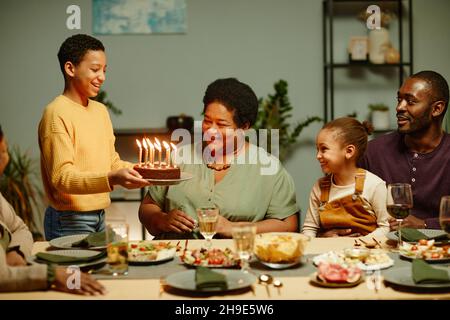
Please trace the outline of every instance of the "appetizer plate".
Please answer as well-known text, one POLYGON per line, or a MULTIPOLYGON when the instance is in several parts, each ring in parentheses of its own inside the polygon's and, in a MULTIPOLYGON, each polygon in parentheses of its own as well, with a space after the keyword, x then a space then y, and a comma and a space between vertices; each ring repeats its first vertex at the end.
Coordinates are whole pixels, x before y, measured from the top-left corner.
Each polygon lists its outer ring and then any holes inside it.
MULTIPOLYGON (((74 249, 72 250, 57 250, 47 251, 44 253, 57 255, 62 256, 74 257, 79 258, 86 258, 95 256, 99 255, 99 251, 74 249)), ((82 269, 82 271, 84 267, 94 267, 98 268, 106 264, 108 258, 104 257, 97 260, 86 262, 76 263, 78 262, 71 262, 70 265, 75 265, 82 269)), ((33 262, 41 263, 45 263, 37 258, 36 256, 32 256, 33 262)), ((61 264, 66 266, 69 264, 61 264)))
POLYGON ((183 263, 190 266, 200 266, 212 268, 231 268, 239 266, 239 258, 235 257, 232 251, 228 248, 224 250, 220 249, 208 249, 210 250, 201 249, 205 251, 197 250, 188 250, 179 258, 183 263), (214 254, 209 253, 214 250, 214 254))
MULTIPOLYGON (((375 254, 380 256, 380 263, 373 263, 367 264, 362 262, 358 262, 353 265, 357 266, 357 267, 364 271, 370 271, 384 269, 388 268, 394 265, 394 260, 389 257, 386 253, 379 253, 377 250, 375 254)), ((313 265, 318 266, 320 262, 334 263, 343 265, 348 264, 346 259, 346 255, 342 252, 336 251, 331 251, 315 256, 313 259, 313 265)), ((372 257, 376 257, 376 256, 372 254, 372 257)))
POLYGON ((227 288, 223 289, 218 287, 214 287, 206 288, 200 290, 196 288, 195 278, 195 274, 196 270, 189 270, 176 273, 170 275, 166 277, 165 283, 169 286, 178 289, 190 291, 201 292, 222 292, 236 290, 245 288, 249 287, 255 283, 257 279, 254 275, 237 270, 224 270, 216 270, 216 271, 225 275, 227 282, 227 288))
POLYGON ((180 177, 179 179, 145 179, 148 181, 152 183, 152 185, 162 186, 169 185, 176 185, 182 182, 189 180, 193 178, 193 175, 189 173, 185 172, 181 172, 180 177))
POLYGON ((314 272, 310 277, 310 282, 317 285, 324 287, 333 288, 341 288, 354 287, 365 281, 364 277, 362 274, 358 281, 352 282, 344 282, 340 283, 334 282, 330 282, 324 281, 318 277, 318 273, 314 272))
POLYGON ((165 242, 156 242, 158 243, 143 240, 145 241, 131 242, 129 243, 128 254, 128 261, 130 265, 145 265, 158 264, 172 260, 175 256, 176 252, 176 246, 170 244, 165 242))

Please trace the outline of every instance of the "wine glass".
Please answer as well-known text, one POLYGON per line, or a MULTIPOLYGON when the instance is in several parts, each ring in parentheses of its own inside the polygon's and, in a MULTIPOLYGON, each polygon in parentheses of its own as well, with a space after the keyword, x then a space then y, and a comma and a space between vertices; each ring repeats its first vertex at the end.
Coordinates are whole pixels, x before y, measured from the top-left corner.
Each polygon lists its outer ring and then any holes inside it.
POLYGON ((440 213, 439 218, 440 224, 442 228, 447 234, 447 235, 450 239, 450 195, 446 195, 441 198, 440 207, 440 213))
POLYGON ((254 244, 256 233, 256 226, 254 223, 244 222, 240 222, 233 225, 232 230, 232 236, 235 244, 236 250, 239 255, 241 262, 241 270, 244 272, 248 272, 249 266, 249 261, 253 253, 254 249, 254 244))
POLYGON ((387 210, 390 215, 395 218, 398 223, 398 249, 402 248, 401 224, 403 220, 410 214, 410 211, 413 206, 413 198, 412 194, 411 185, 406 183, 396 183, 387 185, 387 210))
POLYGON ((214 206, 210 207, 201 207, 196 209, 198 219, 199 227, 200 232, 207 241, 206 245, 207 249, 211 248, 212 243, 212 239, 216 233, 216 229, 219 216, 219 209, 214 206))

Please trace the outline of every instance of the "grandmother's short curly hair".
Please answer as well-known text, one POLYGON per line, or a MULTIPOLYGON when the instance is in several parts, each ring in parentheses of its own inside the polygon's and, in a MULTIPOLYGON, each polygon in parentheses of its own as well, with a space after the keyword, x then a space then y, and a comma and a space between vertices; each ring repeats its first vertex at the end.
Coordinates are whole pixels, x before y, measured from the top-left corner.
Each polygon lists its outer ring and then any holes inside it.
POLYGON ((214 102, 217 102, 224 105, 229 111, 233 112, 233 119, 238 128, 243 128, 248 124, 249 128, 255 123, 258 111, 258 100, 253 90, 246 84, 239 81, 235 78, 226 78, 224 79, 218 79, 208 85, 204 97, 203 96, 204 112, 205 112, 208 105, 214 102))

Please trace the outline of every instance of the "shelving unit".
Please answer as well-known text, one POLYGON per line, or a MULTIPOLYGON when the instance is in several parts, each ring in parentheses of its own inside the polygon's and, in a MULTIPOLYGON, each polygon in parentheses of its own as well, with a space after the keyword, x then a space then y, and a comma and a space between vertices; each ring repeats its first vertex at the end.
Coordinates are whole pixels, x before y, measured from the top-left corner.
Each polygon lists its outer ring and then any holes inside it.
POLYGON ((406 76, 413 73, 413 58, 412 19, 412 0, 380 0, 376 1, 372 0, 323 0, 323 62, 324 84, 324 118, 325 122, 335 118, 335 69, 364 68, 380 70, 384 68, 397 69, 398 73, 399 87, 401 85, 406 76), (339 13, 337 9, 344 4, 353 5, 360 8, 362 4, 368 6, 374 4, 378 5, 382 8, 386 5, 395 7, 395 11, 398 19, 398 42, 397 46, 400 54, 400 62, 392 64, 375 64, 368 62, 336 62, 333 50, 335 37, 334 22, 335 16, 339 13), (408 49, 406 57, 404 52, 405 38, 403 24, 407 14, 407 27, 408 49))

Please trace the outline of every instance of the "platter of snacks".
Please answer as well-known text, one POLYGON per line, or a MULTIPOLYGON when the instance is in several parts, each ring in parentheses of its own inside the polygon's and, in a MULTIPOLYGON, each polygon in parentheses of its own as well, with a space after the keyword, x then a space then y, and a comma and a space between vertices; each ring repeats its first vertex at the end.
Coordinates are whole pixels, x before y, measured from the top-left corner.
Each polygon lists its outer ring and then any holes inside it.
POLYGON ((333 263, 321 262, 318 266, 318 271, 311 275, 310 280, 312 283, 320 286, 336 288, 349 287, 353 287, 358 285, 364 281, 364 277, 361 269, 355 266, 344 266, 340 264, 333 263))
POLYGON ((186 264, 192 266, 201 266, 215 268, 225 268, 234 267, 239 265, 239 259, 235 253, 231 249, 227 248, 225 250, 219 249, 208 249, 202 248, 200 249, 190 250, 186 250, 180 257, 181 261, 186 264))
POLYGON ((450 261, 450 245, 438 246, 435 245, 435 240, 427 240, 423 239, 415 243, 410 243, 404 242, 400 248, 399 254, 403 257, 409 259, 423 259, 428 262, 446 262, 450 261))
POLYGON ((394 260, 387 255, 387 253, 380 249, 354 248, 348 248, 341 251, 331 251, 318 255, 313 258, 313 262, 317 267, 321 262, 337 264, 346 267, 355 266, 364 271, 369 271, 389 268, 394 265, 394 260))
POLYGON ((275 232, 271 233, 266 233, 258 234, 255 239, 255 248, 254 252, 257 259, 263 264, 274 269, 284 269, 289 268, 300 263, 301 261, 308 238, 302 234, 285 232, 275 232))
POLYGON ((156 264, 172 260, 176 253, 177 247, 169 242, 154 242, 148 241, 142 240, 144 241, 135 241, 129 242, 128 249, 128 260, 130 264, 141 265, 156 264))

